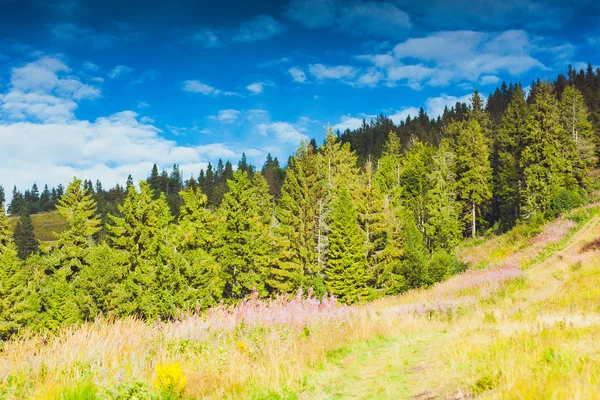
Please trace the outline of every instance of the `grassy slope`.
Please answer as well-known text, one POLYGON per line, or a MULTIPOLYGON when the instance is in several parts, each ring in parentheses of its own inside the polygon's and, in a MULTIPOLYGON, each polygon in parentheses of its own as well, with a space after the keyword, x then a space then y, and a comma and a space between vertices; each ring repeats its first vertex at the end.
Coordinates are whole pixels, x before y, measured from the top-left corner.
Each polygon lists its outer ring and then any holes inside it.
POLYGON ((597 207, 580 211, 573 219, 563 219, 547 225, 537 236, 527 239, 523 236, 504 237, 471 243, 463 249, 463 255, 478 265, 494 265, 498 267, 470 271, 430 288, 352 308, 350 318, 298 328, 238 328, 226 332, 205 330, 210 318, 183 321, 176 324, 150 325, 131 320, 92 324, 69 330, 48 342, 37 337, 7 343, 0 355, 0 398, 64 398, 67 391, 74 398, 87 398, 80 395, 138 381, 155 391, 156 362, 180 365, 186 380, 186 398, 353 399, 458 399, 462 398, 583 399, 600 398, 600 298, 600 245, 587 245, 600 236, 600 214, 597 207), (507 266, 523 267, 523 274, 516 269, 507 266))
MULTIPOLYGON (((600 237, 600 216, 591 212, 582 229, 555 237, 532 254, 530 246, 515 245, 523 254, 508 251, 502 257, 494 246, 499 237, 470 248, 488 261, 494 257, 497 264, 519 260, 527 266, 524 277, 508 283, 498 290, 457 293, 458 297, 475 296, 476 302, 459 316, 434 315, 415 333, 387 339, 385 348, 375 344, 366 350, 357 347, 357 354, 350 352, 345 360, 334 358, 328 367, 310 376, 303 397, 328 399, 345 398, 373 398, 454 399, 475 397, 488 398, 559 399, 600 399, 600 311, 600 243, 581 248, 600 237), (369 379, 365 385, 363 371, 383 367, 384 371, 380 376, 396 374, 402 377, 385 384, 382 396, 377 391, 377 378, 369 379), (537 258, 546 258, 532 265, 530 261, 537 258), (362 357, 360 364, 352 361, 357 357, 362 357), (351 379, 339 379, 340 374, 351 379), (364 387, 374 388, 366 393, 364 387)), ((412 303, 433 301, 444 286, 452 285, 454 279, 433 289, 407 296, 412 303)), ((547 227, 546 231, 554 231, 560 222, 547 227)))
MULTIPOLYGON (((45 242, 56 241, 56 234, 57 234, 68 228, 68 224, 58 211, 49 212, 31 215, 32 221, 34 225, 34 235, 41 241, 45 242)), ((11 226, 13 230, 19 217, 10 217, 9 222, 11 226)))

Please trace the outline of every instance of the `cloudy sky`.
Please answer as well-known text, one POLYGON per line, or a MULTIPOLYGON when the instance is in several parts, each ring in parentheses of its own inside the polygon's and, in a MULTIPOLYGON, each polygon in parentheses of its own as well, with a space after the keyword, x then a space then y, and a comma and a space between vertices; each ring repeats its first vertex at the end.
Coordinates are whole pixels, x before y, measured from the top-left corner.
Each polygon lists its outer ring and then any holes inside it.
POLYGON ((436 0, 423 2, 395 0, 381 1, 298 0, 284 1, 165 1, 0 0, 0 184, 9 192, 16 183, 22 190, 34 183, 65 184, 74 176, 102 180, 106 187, 124 181, 129 172, 137 179, 145 178, 154 162, 163 168, 178 162, 187 177, 217 158, 237 160, 244 151, 252 162, 260 166, 269 152, 285 161, 303 137, 321 140, 328 125, 341 130, 358 126, 363 119, 384 112, 397 122, 423 106, 430 115, 438 115, 446 104, 467 99, 475 87, 486 95, 502 81, 522 81, 525 87, 535 76, 553 78, 570 64, 580 68, 590 61, 596 67, 600 50, 600 7, 596 1, 548 1, 436 0))

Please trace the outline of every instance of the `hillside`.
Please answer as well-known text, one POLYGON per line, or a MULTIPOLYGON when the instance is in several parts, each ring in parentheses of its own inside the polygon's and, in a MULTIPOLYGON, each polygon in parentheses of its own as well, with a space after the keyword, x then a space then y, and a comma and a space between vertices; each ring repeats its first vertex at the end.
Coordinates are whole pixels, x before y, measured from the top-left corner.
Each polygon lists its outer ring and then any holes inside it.
MULTIPOLYGON (((37 239, 44 242, 47 242, 56 240, 56 235, 68 228, 68 223, 60 214, 57 210, 53 211, 31 215, 32 220, 34 227, 34 233, 37 239)), ((9 225, 11 230, 13 231, 19 217, 9 217, 9 225)))
POLYGON ((348 307, 299 298, 289 301, 265 302, 252 298, 234 308, 217 307, 210 313, 183 318, 171 323, 148 324, 132 319, 99 322, 65 330, 56 337, 35 337, 5 343, 0 359, 0 397, 9 399, 32 398, 90 399, 95 398, 136 399, 166 398, 375 399, 558 398, 591 399, 600 397, 600 350, 596 344, 600 339, 600 208, 597 204, 579 209, 542 227, 530 237, 520 231, 465 244, 461 250, 462 257, 483 268, 473 269, 432 287, 362 305, 348 307))

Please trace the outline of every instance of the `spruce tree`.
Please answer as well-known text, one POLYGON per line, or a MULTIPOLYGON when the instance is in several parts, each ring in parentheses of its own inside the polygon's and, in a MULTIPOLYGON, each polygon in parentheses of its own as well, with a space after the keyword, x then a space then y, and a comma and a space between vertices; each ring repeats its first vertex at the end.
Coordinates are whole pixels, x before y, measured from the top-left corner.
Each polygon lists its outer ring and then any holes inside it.
POLYGON ((347 187, 340 187, 337 192, 332 205, 332 211, 329 223, 330 228, 329 237, 329 245, 326 272, 328 289, 342 301, 348 303, 356 302, 366 295, 366 285, 367 281, 366 268, 366 256, 365 241, 359 227, 357 211, 353 204, 347 187))
POLYGON ((32 254, 37 253, 39 249, 39 243, 34 234, 34 226, 27 207, 23 207, 18 221, 17 222, 14 232, 14 241, 17 247, 18 255, 23 261, 32 254))
POLYGON ((428 174, 431 166, 432 148, 416 140, 412 140, 405 158, 403 160, 400 172, 399 179, 402 190, 401 200, 404 207, 412 211, 418 228, 423 233, 425 232, 426 212, 426 196, 429 189, 429 181, 428 174))
POLYGON ((374 177, 373 165, 370 161, 366 161, 359 184, 353 194, 355 200, 358 216, 359 225, 364 238, 367 264, 367 277, 369 286, 374 289, 382 289, 377 283, 383 268, 382 264, 383 260, 382 254, 385 248, 389 233, 388 224, 385 219, 384 208, 384 198, 374 177))
POLYGON ((264 280, 266 273, 258 259, 261 254, 263 247, 258 206, 255 202, 255 189, 245 171, 238 171, 234 175, 232 180, 228 180, 229 191, 224 195, 222 203, 219 209, 220 230, 214 253, 222 269, 223 278, 225 282, 224 297, 231 299, 241 299, 250 293, 255 287, 261 294, 265 295, 264 280))
POLYGON ((525 185, 522 198, 522 214, 526 219, 537 213, 543 213, 547 211, 552 200, 561 188, 571 188, 576 181, 572 173, 572 160, 565 155, 567 149, 563 148, 564 138, 566 134, 561 124, 556 100, 550 84, 545 82, 540 82, 537 86, 536 94, 528 114, 526 135, 523 141, 523 149, 521 159, 525 185))
POLYGON ((390 131, 381 158, 379 159, 375 178, 379 185, 383 194, 390 200, 394 203, 400 198, 401 191, 400 180, 402 158, 401 149, 401 142, 397 135, 392 131, 390 131))
POLYGON ((521 162, 521 155, 523 148, 523 141, 527 134, 528 107, 525 101, 521 87, 518 85, 501 119, 497 137, 497 167, 494 172, 494 196, 499 208, 499 215, 501 226, 505 229, 511 228, 520 217, 521 197, 524 186, 521 162))
POLYGON ((459 212, 456 200, 455 158, 447 141, 443 140, 432 159, 432 169, 428 176, 430 183, 430 188, 426 196, 427 221, 425 224, 427 239, 429 245, 429 249, 434 252, 440 249, 451 250, 459 243, 461 230, 459 220, 459 212))
POLYGON ((487 203, 490 199, 492 195, 492 171, 490 166, 488 146, 486 144, 486 140, 479 124, 474 118, 470 118, 465 128, 460 133, 457 139, 456 148, 456 152, 457 174, 458 178, 457 187, 459 199, 462 204, 464 220, 469 223, 467 232, 470 232, 472 237, 475 237, 477 232, 477 217, 484 215, 487 203))
POLYGON ((276 215, 278 226, 275 231, 279 253, 276 266, 271 268, 268 285, 276 290, 287 293, 293 292, 300 287, 313 287, 319 294, 324 292, 323 280, 324 252, 322 231, 324 222, 322 209, 325 190, 323 169, 321 168, 320 155, 314 151, 313 147, 303 142, 289 161, 284 182, 281 191, 281 195, 276 208, 276 215))
POLYGON ((590 121, 590 115, 583 96, 577 89, 572 86, 567 86, 562 94, 562 98, 559 104, 560 121, 565 132, 563 136, 563 147, 570 148, 573 160, 574 174, 580 186, 584 187, 587 186, 587 176, 590 169, 594 167, 597 161, 596 155, 600 154, 597 149, 598 141, 592 125, 590 121))

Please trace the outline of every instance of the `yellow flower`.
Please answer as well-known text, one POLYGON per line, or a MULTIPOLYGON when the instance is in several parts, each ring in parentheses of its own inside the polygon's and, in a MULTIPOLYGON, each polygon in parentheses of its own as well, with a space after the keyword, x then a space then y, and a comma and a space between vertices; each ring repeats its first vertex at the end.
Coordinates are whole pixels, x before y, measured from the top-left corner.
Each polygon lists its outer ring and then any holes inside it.
POLYGON ((243 341, 238 341, 237 344, 237 348, 240 352, 245 354, 249 352, 249 350, 247 344, 243 341))
POLYGON ((162 392, 167 392, 179 395, 183 394, 186 382, 186 378, 182 371, 180 363, 161 364, 159 362, 156 367, 156 375, 155 386, 162 392))

